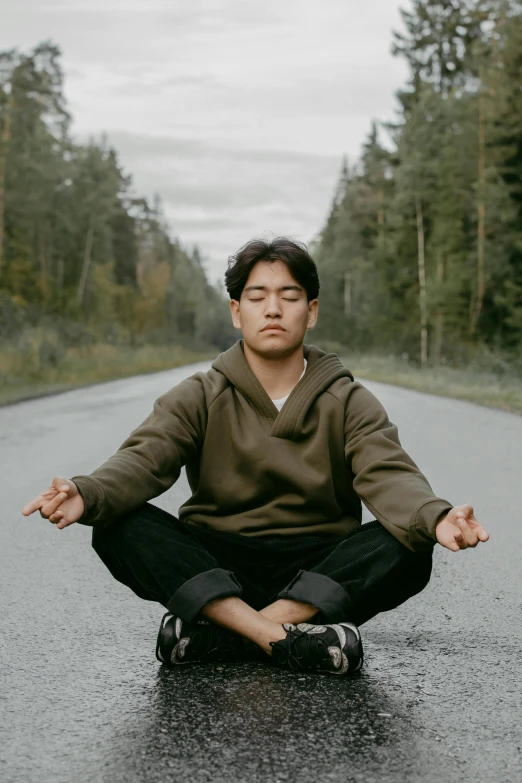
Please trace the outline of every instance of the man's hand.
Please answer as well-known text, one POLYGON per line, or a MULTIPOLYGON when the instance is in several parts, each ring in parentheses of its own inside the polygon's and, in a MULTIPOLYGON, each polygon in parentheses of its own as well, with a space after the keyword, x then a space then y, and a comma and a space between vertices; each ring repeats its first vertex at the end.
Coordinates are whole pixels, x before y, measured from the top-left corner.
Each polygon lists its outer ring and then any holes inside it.
POLYGON ((452 551, 456 551, 470 547, 475 547, 481 541, 485 542, 490 538, 487 532, 473 515, 473 507, 468 504, 455 507, 441 520, 436 524, 435 533, 438 543, 452 551))
POLYGON ((21 511, 26 517, 38 509, 43 518, 47 519, 61 529, 77 521, 82 516, 85 507, 84 502, 74 482, 66 478, 60 477, 55 477, 50 487, 27 504, 21 511))

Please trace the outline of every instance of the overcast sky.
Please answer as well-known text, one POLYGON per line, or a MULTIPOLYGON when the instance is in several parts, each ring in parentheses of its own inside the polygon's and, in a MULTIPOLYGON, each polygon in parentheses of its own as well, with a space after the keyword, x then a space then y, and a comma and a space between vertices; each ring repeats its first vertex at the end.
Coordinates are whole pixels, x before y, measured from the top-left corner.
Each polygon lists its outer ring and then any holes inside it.
POLYGON ((66 78, 65 90, 74 119, 72 132, 80 141, 105 130, 139 196, 160 193, 172 231, 186 247, 198 243, 211 281, 222 277, 228 256, 251 237, 285 234, 308 243, 322 227, 344 155, 356 159, 373 119, 393 119, 396 105, 394 93, 406 80, 406 66, 390 54, 392 30, 400 27, 399 7, 409 6, 408 0, 129 0, 0 0, 0 47, 27 50, 49 37, 61 47, 66 78))

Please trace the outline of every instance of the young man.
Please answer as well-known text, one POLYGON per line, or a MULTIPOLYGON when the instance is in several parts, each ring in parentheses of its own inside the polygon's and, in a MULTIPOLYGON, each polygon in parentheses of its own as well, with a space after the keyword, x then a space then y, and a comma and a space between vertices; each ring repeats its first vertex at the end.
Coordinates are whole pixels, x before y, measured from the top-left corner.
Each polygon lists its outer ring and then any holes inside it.
POLYGON ((316 266, 304 246, 281 237, 271 242, 252 240, 231 257, 225 277, 234 325, 244 337, 217 357, 209 371, 195 373, 159 397, 150 415, 133 431, 114 455, 88 476, 56 477, 51 487, 24 507, 25 516, 39 509, 41 515, 61 529, 76 521, 93 527, 93 547, 115 578, 129 586, 139 597, 161 603, 168 609, 161 622, 156 649, 158 660, 171 664, 256 657, 293 669, 344 675, 357 671, 364 662, 359 626, 380 612, 391 610, 424 588, 429 581, 435 542, 457 552, 489 538, 468 505, 456 506, 434 495, 426 478, 401 446, 397 429, 376 397, 343 366, 337 355, 303 343, 307 329, 312 329, 317 321, 319 284, 316 266), (179 508, 179 519, 147 502, 174 484, 184 464, 193 495, 179 508), (361 497, 376 519, 361 526, 361 497))

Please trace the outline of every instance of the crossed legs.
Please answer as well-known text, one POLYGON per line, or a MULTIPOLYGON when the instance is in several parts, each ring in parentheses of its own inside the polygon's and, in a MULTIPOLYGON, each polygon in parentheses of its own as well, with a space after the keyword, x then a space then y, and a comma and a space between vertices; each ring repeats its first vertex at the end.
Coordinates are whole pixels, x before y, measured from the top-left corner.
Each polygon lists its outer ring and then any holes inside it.
POLYGON ((236 595, 225 598, 215 599, 206 604, 200 613, 205 617, 213 622, 237 633, 255 643, 270 655, 272 651, 269 642, 282 640, 287 635, 281 623, 286 622, 297 624, 306 621, 317 613, 317 608, 311 605, 287 599, 280 599, 260 611, 254 609, 236 595))
POLYGON ((214 532, 208 534, 209 548, 213 547, 217 536, 227 556, 236 547, 234 570, 222 566, 222 557, 218 560, 201 542, 200 535, 163 510, 147 503, 111 526, 93 531, 93 547, 115 578, 127 585, 141 598, 156 601, 189 623, 203 617, 250 640, 271 655, 270 642, 282 639, 286 636, 282 623, 303 623, 313 618, 315 622, 334 623, 346 620, 358 626, 380 612, 394 608, 424 588, 429 580, 432 566, 431 553, 414 553, 407 549, 375 520, 343 539, 312 539, 311 550, 316 562, 300 555, 290 556, 290 565, 298 563, 290 580, 268 605, 243 595, 243 586, 250 578, 249 569, 245 567, 241 551, 246 537, 214 532), (307 563, 306 568, 299 568, 299 563, 307 563))

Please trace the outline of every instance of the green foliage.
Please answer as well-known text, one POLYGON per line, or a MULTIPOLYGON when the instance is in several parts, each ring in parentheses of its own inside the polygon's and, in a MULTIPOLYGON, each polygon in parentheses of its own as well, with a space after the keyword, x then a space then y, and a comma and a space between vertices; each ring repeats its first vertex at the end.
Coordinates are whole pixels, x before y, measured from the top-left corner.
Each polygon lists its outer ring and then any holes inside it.
POLYGON ((519 86, 522 69, 522 4, 513 0, 495 2, 415 0, 403 14, 405 31, 395 35, 394 53, 406 58, 411 70, 407 86, 399 92, 399 116, 396 124, 383 126, 394 142, 391 150, 380 145, 381 128, 374 123, 358 163, 343 166, 329 216, 314 246, 322 283, 318 332, 325 341, 332 338, 356 351, 404 353, 421 362, 421 296, 426 301, 427 363, 459 365, 495 351, 516 363, 522 352, 522 93, 519 86))
POLYGON ((116 153, 103 136, 84 145, 74 143, 69 133, 70 118, 63 93, 63 77, 58 46, 46 41, 27 54, 13 50, 0 52, 0 339, 10 368, 17 352, 26 358, 26 365, 37 374, 46 368, 58 371, 68 350, 85 349, 99 343, 118 346, 177 345, 199 352, 228 347, 234 339, 225 295, 208 284, 198 248, 187 251, 171 236, 158 196, 152 205, 133 194, 131 177, 122 172, 116 153))

